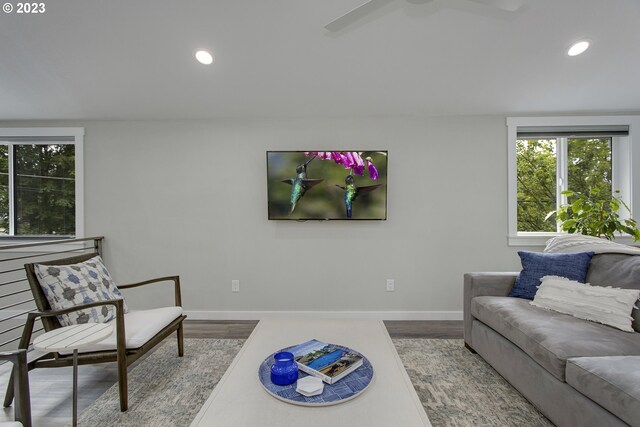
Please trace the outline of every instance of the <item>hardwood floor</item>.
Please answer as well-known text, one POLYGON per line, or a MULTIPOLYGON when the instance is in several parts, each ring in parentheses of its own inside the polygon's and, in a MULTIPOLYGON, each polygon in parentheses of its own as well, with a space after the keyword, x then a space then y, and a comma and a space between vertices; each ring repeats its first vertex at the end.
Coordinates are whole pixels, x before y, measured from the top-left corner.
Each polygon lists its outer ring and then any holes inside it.
POLYGON ((449 339, 463 339, 463 321, 384 321, 385 325, 391 338, 416 338, 449 339))
MULTIPOLYGON (((63 368, 43 368, 34 370, 29 373, 33 422, 34 427, 44 426, 49 427, 65 426, 71 423, 72 399, 72 367, 63 368)), ((79 367, 78 376, 78 412, 80 413, 92 403, 110 387, 117 382, 117 371, 114 362, 100 365, 84 365, 79 367)), ((463 321, 384 321, 391 338, 438 338, 451 339, 462 338, 463 321)), ((258 321, 185 321, 185 338, 247 339, 258 321)), ((8 364, 0 366, 0 392, 5 392, 8 379, 8 364)), ((0 409, 0 421, 13 420, 12 407, 0 409)), ((141 362, 139 359, 132 367, 141 362)))
MULTIPOLYGON (((438 338, 443 339, 462 338, 463 330, 463 326, 462 321, 384 321, 391 338, 438 338)), ((254 321, 185 321, 185 338, 207 338, 246 339, 250 334, 258 322, 254 321)))
POLYGON ((184 328, 185 338, 206 338, 229 339, 247 339, 259 321, 208 321, 188 320, 184 322, 184 328))

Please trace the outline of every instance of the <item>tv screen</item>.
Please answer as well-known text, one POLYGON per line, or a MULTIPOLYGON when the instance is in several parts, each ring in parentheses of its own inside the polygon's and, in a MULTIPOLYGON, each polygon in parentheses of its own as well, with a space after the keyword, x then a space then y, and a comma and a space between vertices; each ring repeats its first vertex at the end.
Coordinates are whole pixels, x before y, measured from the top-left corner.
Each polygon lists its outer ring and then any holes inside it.
POLYGON ((268 216, 270 220, 386 220, 388 151, 332 151, 328 152, 306 151, 267 151, 268 193, 268 216))

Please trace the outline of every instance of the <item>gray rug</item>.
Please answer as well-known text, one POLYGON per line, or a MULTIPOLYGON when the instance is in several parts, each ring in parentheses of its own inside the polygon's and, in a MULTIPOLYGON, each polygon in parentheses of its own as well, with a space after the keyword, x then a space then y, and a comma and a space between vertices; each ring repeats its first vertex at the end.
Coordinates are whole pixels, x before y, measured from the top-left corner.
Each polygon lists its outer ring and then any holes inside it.
POLYGON ((408 374, 433 426, 554 426, 544 416, 477 354, 473 354, 464 348, 463 340, 423 339, 393 339, 395 346, 408 374))
POLYGON ((189 426, 192 421, 244 343, 242 339, 184 339, 184 357, 178 357, 175 340, 167 340, 128 374, 129 408, 126 412, 120 412, 118 387, 117 383, 112 386, 80 415, 78 421, 78 426, 105 427, 147 427, 180 427, 189 426))
MULTIPOLYGON (((553 426, 497 373, 479 357, 464 349, 462 340, 419 339, 393 339, 394 343, 433 426, 553 426)), ((141 363, 129 372, 129 411, 120 413, 117 383, 108 390, 80 415, 79 426, 180 427, 189 425, 243 344, 244 340, 212 339, 185 339, 185 357, 178 359, 174 341, 168 341, 141 363)))

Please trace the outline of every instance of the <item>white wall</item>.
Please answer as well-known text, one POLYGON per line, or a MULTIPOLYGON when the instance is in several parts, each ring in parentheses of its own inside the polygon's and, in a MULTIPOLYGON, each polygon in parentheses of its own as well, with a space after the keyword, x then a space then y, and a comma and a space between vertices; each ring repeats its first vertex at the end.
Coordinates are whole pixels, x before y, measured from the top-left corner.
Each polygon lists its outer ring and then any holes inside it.
MULTIPOLYGON (((349 119, 102 122, 61 123, 56 125, 85 126, 85 235, 105 235, 105 259, 118 283, 125 283, 161 275, 181 275, 184 306, 195 318, 255 318, 267 311, 312 311, 385 312, 383 318, 461 319, 463 272, 520 270, 516 249, 507 245, 507 161, 505 117, 489 117, 349 119), (377 222, 319 222, 267 221, 265 150, 319 150, 332 148, 383 149, 389 150, 388 199, 388 220, 377 222), (385 292, 386 278, 395 278, 396 292, 385 292), (231 293, 231 279, 240 279, 241 293, 231 293)), ((131 307, 147 307, 172 301, 168 284, 154 289, 125 294, 131 307)))
MULTIPOLYGON (((504 117, 459 117, 427 119, 401 118, 274 121, 97 122, 79 123, 85 127, 86 235, 105 235, 105 258, 118 282, 128 282, 158 275, 179 274, 182 280, 184 309, 191 311, 347 311, 440 312, 436 313, 388 313, 386 317, 458 318, 462 305, 462 275, 466 271, 519 269, 516 251, 506 245, 506 130, 504 117), (336 148, 389 149, 388 220, 379 222, 293 222, 267 221, 265 150, 336 148), (396 292, 385 292, 386 278, 396 279, 396 292), (231 293, 231 279, 240 279, 241 293, 231 293)), ((154 298, 141 291, 127 297, 131 306, 149 306, 170 300, 155 295, 169 294, 167 285, 153 292, 154 298)), ((201 316, 247 318, 254 313, 194 313, 201 316)))

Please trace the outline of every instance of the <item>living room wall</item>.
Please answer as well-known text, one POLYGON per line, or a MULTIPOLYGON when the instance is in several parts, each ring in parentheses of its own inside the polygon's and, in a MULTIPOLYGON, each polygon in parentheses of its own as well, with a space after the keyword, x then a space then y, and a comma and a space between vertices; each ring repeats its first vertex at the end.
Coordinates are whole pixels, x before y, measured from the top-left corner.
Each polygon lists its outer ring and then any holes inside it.
MULTIPOLYGON (((270 314, 280 315, 292 312, 349 312, 329 315, 381 316, 392 319, 461 319, 462 302, 462 274, 471 271, 508 271, 520 269, 516 249, 507 245, 506 128, 504 116, 434 118, 377 118, 290 120, 142 121, 108 121, 45 123, 50 126, 85 126, 85 236, 105 235, 105 259, 118 283, 126 283, 151 277, 175 274, 181 275, 184 308, 195 318, 248 319, 270 314), (386 221, 347 222, 343 221, 323 222, 267 221, 265 150, 328 150, 333 148, 380 149, 389 150, 388 217, 386 221), (385 292, 387 278, 395 279, 396 292, 385 292), (240 293, 231 293, 231 279, 240 279, 240 293)), ((144 308, 172 301, 171 288, 166 284, 153 290, 135 290, 126 294, 130 306, 144 308)), ((34 123, 13 123, 3 125, 30 126, 34 123)))

